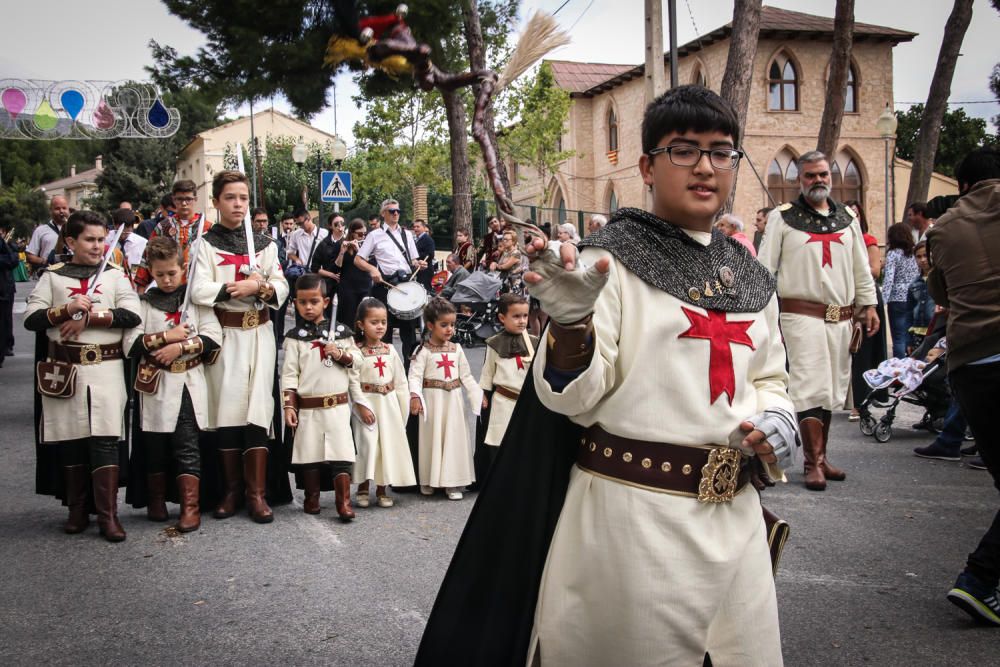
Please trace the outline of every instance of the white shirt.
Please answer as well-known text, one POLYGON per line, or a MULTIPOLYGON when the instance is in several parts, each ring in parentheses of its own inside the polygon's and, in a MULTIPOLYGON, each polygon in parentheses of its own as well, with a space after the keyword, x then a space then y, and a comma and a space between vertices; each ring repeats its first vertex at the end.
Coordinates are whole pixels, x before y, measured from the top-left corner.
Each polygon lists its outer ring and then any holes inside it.
POLYGON ((54 222, 50 221, 42 225, 36 227, 26 248, 26 252, 41 257, 44 263, 58 242, 59 233, 55 228, 54 222))
POLYGON ((391 275, 399 271, 411 272, 414 268, 401 251, 399 247, 405 247, 411 260, 418 259, 417 251, 412 233, 398 226, 392 231, 387 224, 368 234, 357 255, 366 261, 371 261, 370 257, 374 254, 375 262, 383 274, 391 275), (405 246, 403 239, 401 235, 405 236, 405 246))
POLYGON ((320 228, 316 226, 311 234, 302 228, 297 229, 290 234, 287 243, 287 252, 295 254, 306 268, 310 266, 313 254, 321 241, 328 236, 328 231, 320 228))
POLYGON ((130 267, 137 267, 142 263, 144 252, 148 241, 144 238, 133 231, 121 244, 130 267))

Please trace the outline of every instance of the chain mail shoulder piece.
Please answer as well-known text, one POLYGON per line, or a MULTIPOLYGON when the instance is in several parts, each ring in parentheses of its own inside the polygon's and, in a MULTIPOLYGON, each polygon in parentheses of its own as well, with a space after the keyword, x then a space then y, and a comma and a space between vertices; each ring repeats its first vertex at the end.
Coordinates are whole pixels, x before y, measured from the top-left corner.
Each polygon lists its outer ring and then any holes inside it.
MULTIPOLYGON (((319 323, 315 323, 306 321, 289 329, 285 337, 306 342, 317 340, 326 340, 328 330, 329 322, 325 320, 319 323)), ((353 336, 353 331, 348 327, 342 324, 337 324, 334 331, 334 338, 338 340, 348 338, 353 336)))
MULTIPOLYGON (((516 356, 527 356, 529 351, 524 342, 524 337, 520 334, 513 334, 506 331, 502 331, 486 340, 486 345, 495 351, 501 359, 512 358, 516 356)), ((529 334, 529 339, 534 350, 538 350, 539 338, 529 334)))
POLYGON ((187 286, 183 285, 171 293, 166 293, 156 287, 148 289, 144 293, 140 295, 140 299, 147 302, 156 309, 164 312, 171 313, 178 312, 183 304, 187 286))
POLYGON ((713 230, 710 245, 703 246, 674 225, 648 212, 633 208, 625 208, 617 211, 606 226, 580 243, 580 247, 594 247, 606 249, 627 269, 648 284, 692 305, 709 310, 728 312, 759 312, 765 308, 775 292, 775 278, 740 243, 727 237, 717 230, 713 230))
MULTIPOLYGON (((233 231, 220 224, 215 224, 202 235, 214 248, 228 253, 247 254, 245 233, 242 226, 238 227, 233 231)), ((254 233, 254 250, 255 254, 261 251, 274 241, 270 237, 260 233, 254 233)))
POLYGON ((810 207, 801 194, 796 201, 784 204, 779 207, 783 221, 792 228, 805 233, 832 233, 837 232, 849 226, 854 220, 853 212, 840 203, 828 198, 830 213, 827 217, 820 214, 810 207))
MULTIPOLYGON (((98 265, 87 265, 68 263, 59 263, 49 266, 47 270, 52 273, 60 276, 77 279, 82 279, 89 278, 97 273, 98 265)), ((115 267, 109 262, 105 269, 106 271, 115 267)))

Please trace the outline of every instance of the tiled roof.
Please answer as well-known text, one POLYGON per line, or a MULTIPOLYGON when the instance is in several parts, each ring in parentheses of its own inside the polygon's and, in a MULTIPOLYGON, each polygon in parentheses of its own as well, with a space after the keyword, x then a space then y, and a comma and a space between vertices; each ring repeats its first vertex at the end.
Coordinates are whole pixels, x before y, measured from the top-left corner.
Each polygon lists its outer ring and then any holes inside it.
MULTIPOLYGON (((642 76, 644 72, 644 64, 634 66, 562 61, 546 61, 552 64, 557 83, 573 95, 589 97, 603 92, 629 80, 642 76)), ((792 38, 796 37, 817 38, 833 37, 834 19, 775 7, 765 6, 761 9, 760 38, 792 38)), ((889 41, 895 44, 912 40, 916 33, 875 25, 855 22, 854 41, 889 41)), ((733 30, 731 22, 678 47, 678 56, 683 57, 696 52, 710 45, 728 38, 733 30)), ((664 54, 664 60, 669 62, 669 52, 664 54)))
POLYGON ((70 187, 85 183, 95 183, 97 178, 104 171, 96 168, 92 168, 67 177, 66 177, 47 183, 40 185, 46 190, 50 190, 70 187))

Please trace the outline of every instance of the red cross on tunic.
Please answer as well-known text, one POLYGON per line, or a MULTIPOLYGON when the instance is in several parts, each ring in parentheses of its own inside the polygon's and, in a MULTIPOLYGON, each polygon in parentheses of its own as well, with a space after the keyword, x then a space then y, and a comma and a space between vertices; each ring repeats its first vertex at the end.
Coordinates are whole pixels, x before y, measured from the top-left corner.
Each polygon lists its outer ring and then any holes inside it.
POLYGON ((379 377, 384 377, 384 370, 387 364, 382 358, 381 356, 377 356, 375 361, 373 367, 379 371, 379 377))
POLYGON ((822 243, 822 258, 821 267, 826 266, 832 267, 832 262, 831 243, 835 243, 843 245, 841 238, 844 232, 830 233, 807 233, 809 238, 806 242, 807 244, 817 242, 822 243))
POLYGON ((218 252, 220 259, 218 266, 224 266, 229 265, 236 266, 238 270, 241 266, 249 264, 249 254, 231 254, 218 252))
MULTIPOLYGON (((86 295, 89 288, 89 284, 90 278, 80 279, 80 285, 78 288, 68 287, 70 297, 78 295, 86 295)), ((99 287, 95 287, 93 294, 102 294, 99 287)))
POLYGON ((721 394, 726 393, 731 406, 735 392, 735 375, 731 344, 745 345, 754 351, 755 346, 747 331, 754 321, 726 321, 726 312, 707 310, 707 316, 682 306, 682 310, 687 317, 691 326, 678 337, 710 340, 709 374, 710 396, 710 405, 714 403, 721 394))
POLYGON ((181 313, 179 310, 174 312, 165 312, 165 321, 170 322, 176 326, 180 324, 181 313))
POLYGON ((455 367, 455 362, 452 360, 450 360, 447 354, 441 354, 441 360, 436 362, 438 368, 444 368, 444 375, 445 379, 451 379, 451 369, 455 367))
POLYGON ((318 340, 311 343, 311 349, 319 349, 321 360, 325 359, 329 356, 325 349, 326 343, 322 341, 318 340))
POLYGON ((525 368, 523 361, 523 359, 521 355, 515 355, 514 359, 515 359, 518 371, 519 370, 524 370, 525 368))

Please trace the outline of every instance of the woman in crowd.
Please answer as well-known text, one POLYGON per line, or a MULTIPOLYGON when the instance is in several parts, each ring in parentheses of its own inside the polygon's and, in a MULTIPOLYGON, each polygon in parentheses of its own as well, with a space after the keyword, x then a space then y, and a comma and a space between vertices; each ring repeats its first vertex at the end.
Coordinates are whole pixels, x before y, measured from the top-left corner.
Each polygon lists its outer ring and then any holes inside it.
POLYGON ((524 288, 522 278, 523 269, 522 262, 522 254, 517 245, 515 232, 508 230, 500 237, 498 249, 500 254, 497 260, 489 265, 490 271, 499 271, 502 282, 501 293, 508 293, 523 294, 524 288))
POLYGON ((913 252, 914 244, 911 227, 904 223, 896 223, 889 227, 887 235, 887 249, 883 279, 882 291, 887 307, 892 340, 892 353, 894 358, 906 357, 906 343, 911 320, 911 314, 907 306, 907 296, 910 285, 920 274, 913 252))
POLYGON ((336 321, 351 328, 355 326, 355 316, 360 302, 370 294, 373 285, 371 277, 364 271, 355 266, 354 258, 366 236, 366 225, 362 219, 356 218, 351 222, 345 235, 337 244, 334 262, 340 275, 337 291, 338 302, 336 316, 336 321))

